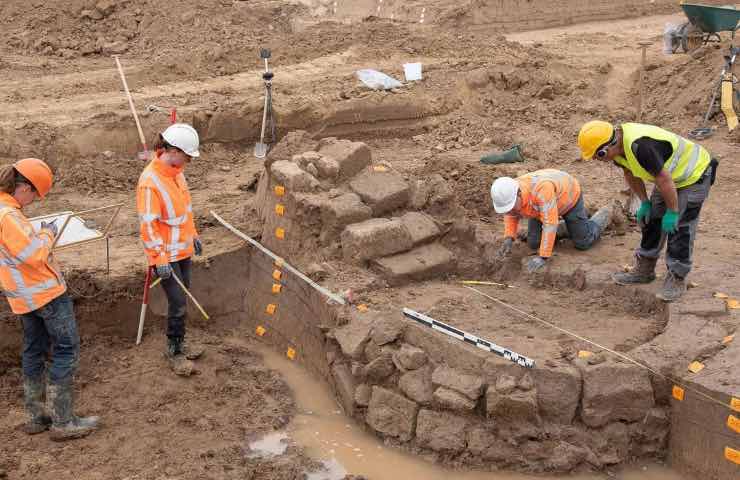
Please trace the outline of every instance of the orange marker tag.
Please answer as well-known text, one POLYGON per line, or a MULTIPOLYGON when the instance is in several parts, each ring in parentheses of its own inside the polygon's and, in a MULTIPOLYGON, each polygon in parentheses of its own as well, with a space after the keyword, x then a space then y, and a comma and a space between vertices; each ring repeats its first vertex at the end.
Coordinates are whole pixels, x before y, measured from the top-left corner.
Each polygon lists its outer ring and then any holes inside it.
POLYGON ((374 167, 373 165, 373 170, 376 172, 385 172, 389 169, 383 165, 375 165, 374 167))
POLYGON ((274 270, 272 276, 272 277, 275 281, 279 281, 281 279, 282 273, 280 270, 274 270))
POLYGON ((296 355, 296 351, 292 348, 290 346, 287 350, 286 355, 289 359, 294 360, 296 355))
POLYGON ((592 356, 593 354, 593 352, 588 351, 584 350, 580 350, 578 353, 578 358, 587 358, 592 356))
POLYGON ((281 216, 283 216, 285 212, 285 206, 281 204, 276 204, 275 207, 275 211, 276 215, 281 216))
POLYGON ((727 425, 729 428, 737 433, 740 433, 740 419, 731 414, 731 415, 728 416, 727 425))
POLYGON ((259 336, 261 337, 266 333, 266 329, 262 326, 257 326, 256 329, 255 333, 259 336))
POLYGON ((730 405, 733 410, 736 411, 740 412, 740 399, 736 398, 733 397, 731 400, 730 405))
POLYGON ((281 292, 282 285, 280 284, 273 284, 272 287, 272 292, 273 294, 277 294, 281 292))
POLYGON ((734 449, 729 447, 725 447, 725 457, 727 460, 737 464, 740 465, 740 451, 734 449))
POLYGON ((679 401, 683 401, 684 397, 684 393, 685 393, 683 388, 674 385, 672 390, 672 394, 673 398, 679 401))
POLYGON ((364 312, 368 311, 368 306, 364 304, 361 304, 357 306, 357 310, 360 312, 364 312))
POLYGON ((274 192, 276 196, 283 196, 285 193, 285 187, 280 185, 276 185, 274 188, 274 192))
POLYGON ((734 334, 730 335, 729 335, 723 338, 722 344, 726 345, 727 344, 731 343, 734 339, 734 334))
POLYGON ((276 304, 268 304, 266 308, 266 313, 270 315, 272 315, 275 313, 276 309, 276 304))
POLYGON ((283 228, 279 227, 277 229, 276 227, 275 233, 276 237, 281 240, 285 238, 285 231, 283 228))
POLYGON ((700 362, 696 361, 694 361, 688 366, 688 370, 692 373, 697 373, 704 369, 704 364, 700 362))

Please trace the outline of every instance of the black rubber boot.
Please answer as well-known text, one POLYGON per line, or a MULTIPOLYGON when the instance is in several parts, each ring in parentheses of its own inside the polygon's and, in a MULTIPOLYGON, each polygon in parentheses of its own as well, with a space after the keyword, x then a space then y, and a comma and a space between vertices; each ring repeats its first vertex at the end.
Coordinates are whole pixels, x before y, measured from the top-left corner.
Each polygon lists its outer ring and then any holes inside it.
POLYGON ((46 387, 45 375, 35 378, 24 377, 24 394, 25 406, 29 419, 25 425, 24 423, 23 429, 27 434, 32 435, 38 434, 47 430, 51 427, 52 421, 51 417, 46 413, 44 402, 44 394, 46 387))
POLYGON ((667 302, 672 302, 678 300, 686 292, 687 288, 685 278, 679 276, 669 271, 668 271, 663 287, 656 295, 657 298, 667 302))
POLYGON ((634 268, 629 272, 618 272, 613 274, 612 278, 614 282, 620 285, 625 285, 644 284, 652 282, 656 278, 655 273, 655 269, 657 262, 657 258, 655 259, 646 258, 636 255, 634 268))
POLYGON ((74 415, 74 393, 73 384, 70 382, 61 384, 50 384, 47 389, 47 394, 48 400, 51 406, 51 415, 52 421, 51 432, 51 439, 54 441, 64 441, 74 439, 83 438, 98 429, 99 417, 78 417, 74 415))

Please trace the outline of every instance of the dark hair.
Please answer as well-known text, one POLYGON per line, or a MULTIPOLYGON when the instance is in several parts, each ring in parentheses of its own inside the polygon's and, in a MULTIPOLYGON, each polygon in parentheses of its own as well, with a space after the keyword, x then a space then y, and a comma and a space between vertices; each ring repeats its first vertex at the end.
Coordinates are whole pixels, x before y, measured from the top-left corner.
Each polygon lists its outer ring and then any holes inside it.
POLYGON ((34 191, 36 187, 25 177, 15 169, 13 165, 6 165, 0 168, 0 191, 13 195, 19 183, 26 184, 30 186, 34 191))
POLYGON ((170 144, 165 140, 161 134, 159 134, 157 139, 154 145, 154 149, 155 151, 163 149, 175 149, 180 150, 179 148, 174 146, 170 144))

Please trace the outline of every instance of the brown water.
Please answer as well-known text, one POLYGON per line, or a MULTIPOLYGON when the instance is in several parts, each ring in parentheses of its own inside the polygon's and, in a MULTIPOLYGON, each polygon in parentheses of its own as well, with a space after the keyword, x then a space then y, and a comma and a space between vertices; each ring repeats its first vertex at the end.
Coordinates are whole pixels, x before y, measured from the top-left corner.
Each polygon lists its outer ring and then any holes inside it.
MULTIPOLYGON (((267 348, 259 349, 268 367, 280 372, 293 391, 299 412, 289 426, 286 433, 297 444, 304 448, 307 454, 313 458, 324 461, 328 471, 310 478, 325 480, 341 479, 345 472, 364 475, 373 480, 419 479, 430 480, 524 480, 561 480, 565 478, 572 480, 601 480, 607 478, 623 480, 685 480, 682 476, 663 466, 652 464, 641 465, 617 472, 583 474, 566 476, 540 476, 503 472, 455 471, 446 469, 399 450, 385 446, 378 438, 366 432, 343 414, 326 385, 316 379, 299 365, 267 348)), ((274 438, 284 440, 280 435, 273 434, 274 438)))

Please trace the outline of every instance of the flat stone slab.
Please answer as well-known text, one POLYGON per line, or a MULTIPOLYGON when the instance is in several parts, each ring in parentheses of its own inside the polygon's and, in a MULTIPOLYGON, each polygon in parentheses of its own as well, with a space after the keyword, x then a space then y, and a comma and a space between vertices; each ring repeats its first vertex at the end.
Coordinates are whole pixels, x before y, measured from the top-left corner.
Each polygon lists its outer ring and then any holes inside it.
POLYGON ((355 262, 377 258, 408 250, 412 247, 412 241, 408 231, 400 220, 396 219, 390 220, 382 218, 375 218, 362 222, 348 225, 341 234, 341 240, 344 259, 349 262, 355 262))
POLYGON ((374 260, 373 264, 390 285, 397 286, 413 281, 419 281, 435 277, 452 272, 455 268, 456 262, 454 254, 442 245, 437 243, 423 245, 407 252, 374 260))
POLYGON ((414 246, 426 243, 438 237, 441 233, 439 228, 433 218, 423 213, 417 212, 408 212, 401 217, 401 220, 406 228, 409 230, 414 246))
POLYGON ((648 373, 645 369, 632 365, 613 363, 603 363, 595 366, 588 366, 582 369, 583 377, 583 392, 581 418, 586 425, 593 427, 600 427, 615 421, 635 421, 643 419, 648 411, 654 406, 654 394, 648 373))
POLYGON ((371 164, 372 160, 371 151, 367 145, 361 142, 354 142, 347 140, 341 140, 331 137, 320 140, 318 152, 324 157, 335 161, 338 166, 338 173, 339 179, 348 179, 354 176, 371 164))
POLYGON ((483 389, 483 382, 482 378, 475 376, 466 374, 445 366, 439 366, 434 371, 432 377, 432 382, 436 385, 448 388, 462 394, 470 400, 475 400, 481 396, 483 389))
POLYGON ((366 343, 369 341, 372 328, 371 323, 367 322, 353 321, 335 330, 334 335, 343 353, 349 357, 354 359, 358 359, 363 355, 366 343))
POLYGON ((287 189, 288 193, 297 192, 310 192, 316 190, 320 185, 318 180, 312 175, 300 168, 299 165, 290 161, 277 161, 271 165, 271 173, 275 182, 280 185, 282 185, 287 189))
POLYGON ((366 419, 367 423, 375 430, 386 435, 397 437, 403 441, 407 441, 411 439, 415 429, 418 406, 415 402, 407 399, 402 396, 384 388, 375 386, 373 389, 367 412, 366 419))
POLYGON ((325 228, 330 229, 340 229, 350 224, 362 222, 371 218, 372 214, 371 208, 362 202, 359 196, 353 193, 346 193, 330 200, 324 203, 322 210, 322 218, 325 228))
POLYGON ((395 172, 389 171, 383 172, 367 171, 350 182, 350 188, 361 197, 363 201, 371 207, 374 216, 378 216, 405 206, 409 199, 410 190, 409 186, 402 176, 395 172))

